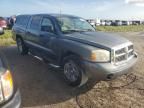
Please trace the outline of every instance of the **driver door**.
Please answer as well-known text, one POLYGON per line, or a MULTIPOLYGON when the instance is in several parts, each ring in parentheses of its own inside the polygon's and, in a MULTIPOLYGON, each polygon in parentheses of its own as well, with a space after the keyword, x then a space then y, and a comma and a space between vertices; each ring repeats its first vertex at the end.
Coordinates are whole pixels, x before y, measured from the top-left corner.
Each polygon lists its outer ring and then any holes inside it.
POLYGON ((50 18, 48 17, 43 17, 42 20, 41 25, 41 29, 40 33, 39 40, 41 46, 42 52, 42 56, 43 58, 48 60, 51 61, 56 61, 57 59, 56 53, 55 53, 53 49, 53 45, 56 44, 55 42, 57 38, 57 36, 55 32, 54 24, 50 18))

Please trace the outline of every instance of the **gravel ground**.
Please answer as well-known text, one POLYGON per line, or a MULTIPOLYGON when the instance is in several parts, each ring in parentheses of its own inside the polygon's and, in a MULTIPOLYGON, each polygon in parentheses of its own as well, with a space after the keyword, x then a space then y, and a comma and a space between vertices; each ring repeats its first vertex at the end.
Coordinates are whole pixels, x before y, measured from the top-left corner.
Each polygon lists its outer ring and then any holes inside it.
POLYGON ((95 84, 93 81, 90 82, 85 86, 81 88, 72 88, 66 85, 66 84, 63 79, 62 71, 58 69, 53 68, 47 64, 46 64, 30 55, 24 56, 19 55, 17 52, 16 46, 6 47, 4 47, 0 48, 0 51, 4 54, 8 61, 16 79, 21 92, 22 98, 23 104, 22 102, 23 107, 36 108, 144 108, 144 52, 144 32, 139 32, 135 33, 117 33, 127 38, 133 42, 135 46, 135 50, 136 50, 139 56, 138 62, 137 63, 132 70, 131 74, 114 79, 116 80, 106 82, 102 81, 95 84))

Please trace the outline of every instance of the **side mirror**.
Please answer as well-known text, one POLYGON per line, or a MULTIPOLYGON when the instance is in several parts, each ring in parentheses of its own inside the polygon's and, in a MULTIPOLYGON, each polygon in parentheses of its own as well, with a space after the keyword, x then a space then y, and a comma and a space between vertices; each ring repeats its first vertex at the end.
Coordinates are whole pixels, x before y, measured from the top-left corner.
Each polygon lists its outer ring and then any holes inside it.
POLYGON ((0 27, 0 35, 4 34, 4 29, 0 27))
POLYGON ((41 31, 47 32, 54 33, 53 28, 52 26, 42 26, 41 29, 41 31))

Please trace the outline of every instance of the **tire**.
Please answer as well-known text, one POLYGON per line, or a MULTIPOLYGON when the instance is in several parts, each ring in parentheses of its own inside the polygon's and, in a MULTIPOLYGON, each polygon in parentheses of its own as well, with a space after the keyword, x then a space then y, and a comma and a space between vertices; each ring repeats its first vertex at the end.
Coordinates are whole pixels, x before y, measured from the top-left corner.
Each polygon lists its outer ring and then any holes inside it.
POLYGON ((28 53, 28 49, 24 43, 22 39, 23 38, 18 38, 16 39, 18 51, 21 55, 27 55, 28 53))
POLYGON ((79 58, 75 56, 71 55, 73 56, 69 56, 64 59, 63 69, 64 71, 64 75, 65 79, 68 84, 69 85, 75 87, 80 85, 82 80, 83 69, 81 68, 81 64, 79 58))

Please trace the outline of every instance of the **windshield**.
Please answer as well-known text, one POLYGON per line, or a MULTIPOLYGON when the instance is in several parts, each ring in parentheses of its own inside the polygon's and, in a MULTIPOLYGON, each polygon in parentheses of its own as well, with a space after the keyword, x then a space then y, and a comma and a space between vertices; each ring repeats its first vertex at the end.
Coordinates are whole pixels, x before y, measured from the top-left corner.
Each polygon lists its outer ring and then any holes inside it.
POLYGON ((63 33, 76 32, 93 31, 95 31, 95 30, 88 22, 81 18, 77 17, 58 17, 57 19, 61 28, 61 30, 63 33))

